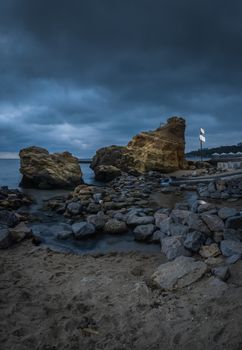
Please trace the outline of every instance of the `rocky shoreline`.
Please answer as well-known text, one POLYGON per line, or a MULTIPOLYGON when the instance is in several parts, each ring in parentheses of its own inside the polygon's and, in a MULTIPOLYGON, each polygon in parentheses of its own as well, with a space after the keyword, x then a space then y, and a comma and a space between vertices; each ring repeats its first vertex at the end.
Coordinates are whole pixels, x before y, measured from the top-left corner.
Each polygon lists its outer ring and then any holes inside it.
MULTIPOLYGON (((240 177, 233 179, 212 181, 208 185, 198 184, 196 188, 198 197, 193 203, 183 202, 177 202, 173 208, 151 205, 151 193, 174 193, 178 195, 185 190, 184 186, 176 187, 170 186, 162 187, 159 173, 152 172, 148 174, 136 177, 125 173, 104 186, 79 185, 71 192, 64 196, 57 196, 46 201, 40 210, 46 217, 58 215, 58 222, 51 227, 56 239, 65 240, 72 238, 80 240, 105 233, 113 235, 131 232, 135 240, 147 243, 156 243, 161 245, 161 250, 166 256, 168 260, 172 260, 181 255, 189 256, 198 254, 202 258, 214 258, 221 254, 225 257, 236 256, 238 260, 242 254, 242 216, 239 208, 204 201, 204 198, 219 199, 230 204, 242 198, 242 181, 240 177)), ((4 186, 0 190, 0 217, 1 233, 0 248, 7 248, 14 243, 31 236, 31 222, 38 222, 38 217, 33 217, 28 209, 33 201, 19 190, 10 190, 4 186)), ((34 242, 41 243, 41 237, 32 233, 34 242)))
MULTIPOLYGON (((1 322, 5 336, 2 341, 7 349, 27 349, 32 341, 38 349, 73 349, 83 345, 87 350, 97 346, 104 349, 160 349, 161 340, 169 349, 194 349, 196 339, 196 349, 201 349, 205 345, 210 349, 221 349, 225 343, 233 349, 242 342, 241 332, 237 332, 236 324, 242 321, 240 313, 234 313, 235 308, 242 306, 242 264, 242 233, 241 178, 223 181, 214 181, 207 185, 197 185, 197 199, 191 203, 177 201, 174 207, 164 207, 151 201, 152 195, 181 195, 186 190, 183 185, 162 187, 160 173, 150 172, 141 176, 124 174, 103 186, 79 185, 72 191, 63 196, 58 196, 45 201, 37 216, 30 210, 34 202, 19 190, 0 189, 0 232, 1 260, 2 300, 6 300, 6 293, 10 292, 9 303, 0 305, 5 317, 10 317, 12 325, 1 322), (103 253, 78 256, 55 253, 42 248, 43 239, 34 231, 34 225, 48 217, 58 218, 49 229, 57 240, 64 242, 70 239, 80 242, 107 234, 123 236, 128 232, 133 238, 144 245, 154 243, 161 247, 161 253, 103 253), (199 314, 207 313, 208 308, 217 314, 220 299, 228 305, 218 310, 221 315, 220 326, 209 329, 205 324, 199 332, 191 320, 202 323, 199 314), (28 307, 35 302, 38 293, 42 293, 40 309, 35 319, 28 307), (36 337, 33 332, 27 330, 31 319, 37 328, 39 322, 44 324, 41 337, 36 337), (141 326, 144 332, 151 332, 147 319, 153 324, 152 337, 145 338, 138 330, 141 326), (123 324, 130 323, 130 313, 134 313, 133 331, 123 324), (219 193, 228 195, 212 196, 205 202, 205 194, 219 193), (26 312, 30 313, 25 322, 20 320, 26 312), (116 322, 116 328, 110 333, 111 322, 116 322), (80 311, 76 298, 82 299, 80 311), (63 313, 56 313, 55 308, 64 309, 63 313), (176 324, 176 329, 168 331, 168 327, 176 324), (46 286, 44 294, 39 281, 46 286), (197 304, 200 295, 207 296, 197 304), (124 309, 120 315, 118 304, 124 309), (35 279, 29 279, 34 270, 35 279), (47 327, 48 337, 43 336, 47 327), (120 284, 128 286, 124 291, 120 284), (217 198, 221 199, 219 203, 213 202, 217 198), (63 291, 60 297, 59 284, 63 291), (66 338, 59 337, 62 331, 66 338), (122 335, 124 331, 127 336, 125 340, 122 335), (13 312, 11 305, 18 308, 13 312), (90 292, 90 300, 85 296, 90 292), (105 316, 107 307, 109 318, 105 316), (180 308, 185 311, 180 316, 180 308), (232 333, 234 338, 228 343, 232 333), (69 299, 70 309, 66 308, 69 299), (41 277, 41 271, 47 276, 41 277)), ((206 317, 209 324, 215 321, 210 311, 206 317)))

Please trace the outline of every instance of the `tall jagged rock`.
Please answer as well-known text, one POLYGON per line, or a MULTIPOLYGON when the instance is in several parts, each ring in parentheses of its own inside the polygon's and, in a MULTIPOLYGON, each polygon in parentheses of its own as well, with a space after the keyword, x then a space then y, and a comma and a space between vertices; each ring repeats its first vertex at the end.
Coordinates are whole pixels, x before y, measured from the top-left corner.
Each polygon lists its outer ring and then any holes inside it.
POLYGON ((167 119, 167 124, 158 128, 154 131, 146 132, 142 132, 134 137, 129 143, 127 147, 132 153, 135 160, 135 166, 138 171, 142 172, 152 170, 167 172, 183 168, 185 164, 184 157, 185 140, 184 136, 185 130, 185 121, 183 118, 174 117, 167 119))
POLYGON ((56 188, 73 188, 82 183, 83 183, 82 174, 78 160, 78 159, 68 152, 50 154, 46 149, 39 147, 33 146, 21 150, 19 154, 20 156, 20 171, 23 175, 20 186, 25 187, 31 187, 43 189, 56 188))
POLYGON ((184 157, 185 141, 185 119, 178 117, 170 117, 165 125, 160 127, 153 131, 143 132, 133 137, 126 147, 116 146, 105 147, 97 151, 92 161, 91 167, 97 175, 100 165, 112 165, 125 172, 141 173, 152 170, 163 172, 171 172, 186 167, 186 162, 184 157))

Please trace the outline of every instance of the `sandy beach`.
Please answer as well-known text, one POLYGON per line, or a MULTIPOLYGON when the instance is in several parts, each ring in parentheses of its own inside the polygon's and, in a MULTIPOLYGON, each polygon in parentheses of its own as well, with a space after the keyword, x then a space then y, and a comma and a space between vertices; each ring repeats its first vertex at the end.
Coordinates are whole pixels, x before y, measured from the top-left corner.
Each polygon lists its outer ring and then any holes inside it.
POLYGON ((166 260, 162 254, 124 253, 111 253, 103 255, 92 255, 80 256, 69 254, 57 253, 35 246, 29 240, 1 252, 0 265, 0 286, 1 314, 0 327, 1 349, 5 350, 54 349, 138 349, 217 349, 240 350, 242 345, 242 335, 241 331, 242 321, 242 261, 238 262, 232 266, 232 277, 225 283, 208 274, 201 280, 189 287, 173 292, 163 292, 152 287, 149 282, 149 277, 160 264, 166 260))

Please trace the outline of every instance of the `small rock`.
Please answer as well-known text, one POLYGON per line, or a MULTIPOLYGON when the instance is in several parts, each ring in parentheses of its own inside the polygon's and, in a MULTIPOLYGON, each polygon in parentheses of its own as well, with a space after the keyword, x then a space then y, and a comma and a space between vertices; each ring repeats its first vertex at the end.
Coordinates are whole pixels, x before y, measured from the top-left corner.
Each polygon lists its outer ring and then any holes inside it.
POLYGON ((216 209, 214 205, 210 203, 206 203, 199 205, 197 209, 198 214, 199 213, 202 213, 212 210, 216 209))
POLYGON ((160 230, 162 232, 168 236, 170 236, 171 235, 170 230, 170 226, 172 222, 172 221, 171 217, 169 217, 165 219, 158 223, 158 225, 156 225, 160 230))
POLYGON ((201 216, 202 220, 203 220, 210 230, 210 231, 215 232, 223 231, 224 227, 224 223, 221 218, 220 218, 216 215, 212 215, 204 213, 205 214, 201 214, 201 216))
POLYGON ((236 263, 236 262, 242 258, 242 254, 236 254, 232 255, 226 258, 225 263, 229 265, 232 264, 236 263))
POLYGON ((9 231, 11 235, 13 241, 15 242, 19 242, 26 238, 31 236, 32 232, 31 228, 27 227, 25 223, 24 222, 20 222, 18 225, 13 228, 9 229, 9 231))
POLYGON ((210 233, 210 231, 206 225, 205 225, 203 220, 201 220, 200 216, 198 214, 192 213, 191 213, 187 219, 187 223, 191 231, 196 231, 204 233, 209 235, 210 233))
POLYGON ((154 215, 155 221, 155 225, 158 227, 160 227, 160 225, 163 221, 164 220, 168 218, 168 215, 164 213, 160 212, 156 212, 154 215))
POLYGON ((204 245, 209 246, 214 243, 214 240, 210 237, 208 237, 205 242, 204 245))
POLYGON ((91 215, 87 217, 87 221, 95 226, 97 230, 102 230, 104 228, 105 224, 108 219, 108 216, 103 213, 104 212, 99 212, 99 213, 95 215, 91 215))
POLYGON ((111 219, 107 221, 104 227, 104 231, 105 233, 114 234, 119 234, 127 232, 128 230, 126 223, 122 221, 120 221, 116 219, 111 219))
POLYGON ((146 224, 148 225, 140 225, 136 226, 136 227, 133 232, 136 240, 141 241, 148 240, 152 235, 155 230, 155 225, 151 224, 146 224))
POLYGON ((211 270, 212 274, 219 278, 220 280, 225 281, 230 277, 230 272, 228 266, 217 266, 219 267, 215 267, 211 270))
POLYGON ((237 254, 242 254, 242 242, 239 242, 231 240, 223 240, 220 245, 220 247, 221 251, 224 256, 229 256, 237 254))
POLYGON ((199 249, 199 254, 204 258, 216 257, 221 254, 221 253, 217 244, 215 243, 212 244, 208 246, 206 245, 201 246, 200 251, 199 249))
POLYGON ((185 287, 190 285, 198 280, 205 274, 207 270, 207 266, 204 262, 200 261, 195 261, 195 259, 189 257, 179 256, 174 261, 170 262, 160 265, 151 278, 155 285, 163 290, 168 290, 168 291, 177 289, 185 287))
POLYGON ((220 209, 219 208, 218 215, 221 219, 225 220, 230 217, 236 216, 237 212, 238 213, 236 209, 235 208, 225 207, 220 209))
POLYGON ((224 259, 221 255, 217 257, 211 257, 207 258, 204 262, 209 266, 216 267, 214 266, 222 265, 220 264, 224 263, 224 259))
POLYGON ((189 210, 190 206, 189 203, 185 202, 178 202, 177 204, 176 202, 174 209, 183 210, 189 210))
POLYGON ((183 235, 181 236, 186 236, 189 230, 188 226, 182 224, 176 223, 171 223, 169 227, 169 229, 168 234, 172 236, 183 235))
POLYGON ((172 260, 179 256, 183 255, 184 256, 190 256, 191 254, 189 251, 184 248, 183 244, 183 240, 182 236, 176 236, 172 237, 167 237, 162 239, 161 242, 161 250, 166 256, 168 260, 172 260))
POLYGON ((70 213, 72 215, 78 215, 81 211, 82 207, 80 203, 78 202, 72 202, 67 205, 67 209, 68 213, 70 213))
POLYGON ((166 235, 162 232, 160 230, 156 230, 152 235, 152 236, 149 240, 149 242, 154 243, 160 243, 162 239, 166 237, 166 235))
POLYGON ((229 217, 226 222, 226 228, 238 229, 242 229, 242 215, 239 216, 229 217))
POLYGON ((223 237, 224 235, 224 240, 231 240, 238 241, 242 241, 242 232, 239 231, 234 229, 225 228, 224 230, 223 237))
POLYGON ((19 222, 19 217, 13 212, 5 210, 0 210, 0 224, 6 225, 10 227, 12 227, 16 226, 19 222))
POLYGON ((184 241, 184 247, 192 251, 196 252, 199 250, 201 246, 204 242, 205 241, 205 237, 203 233, 196 231, 192 231, 194 232, 189 232, 186 236, 185 240, 184 241))
POLYGON ((51 227, 51 231, 54 235, 56 238, 61 239, 67 239, 71 237, 72 235, 72 229, 71 225, 66 224, 64 223, 60 223, 62 224, 58 224, 51 227))
POLYGON ((100 204, 93 203, 89 203, 89 205, 87 207, 87 212, 91 214, 97 214, 100 210, 101 208, 100 204))
POLYGON ((188 210, 175 209, 173 210, 172 211, 170 217, 172 218, 174 223, 184 224, 186 221, 191 212, 188 210))
POLYGON ((95 227, 93 224, 83 221, 84 222, 79 222, 72 225, 72 230, 74 234, 75 238, 79 239, 87 237, 91 235, 95 234, 95 227))
POLYGON ((221 242, 224 238, 224 233, 222 232, 214 232, 213 236, 213 240, 217 243, 221 242))
POLYGON ((130 225, 135 226, 139 225, 152 224, 154 223, 154 217, 152 216, 143 216, 129 215, 127 220, 127 224, 130 225))
POLYGON ((127 215, 126 213, 118 212, 114 214, 113 217, 114 219, 118 219, 117 220, 126 222, 127 220, 127 215))

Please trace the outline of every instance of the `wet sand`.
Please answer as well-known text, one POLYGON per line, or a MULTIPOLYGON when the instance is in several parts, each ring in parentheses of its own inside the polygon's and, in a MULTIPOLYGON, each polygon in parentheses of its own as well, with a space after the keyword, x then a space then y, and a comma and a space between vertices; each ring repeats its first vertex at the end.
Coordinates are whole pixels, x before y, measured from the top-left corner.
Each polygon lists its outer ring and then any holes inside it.
POLYGON ((127 253, 115 253, 79 256, 70 254, 57 253, 35 246, 28 240, 0 253, 0 330, 1 350, 21 350, 38 349, 43 350, 82 349, 88 350, 99 349, 122 350, 190 349, 238 350, 242 348, 242 270, 241 261, 232 266, 234 270, 228 283, 221 282, 208 274, 200 281, 187 288, 174 292, 164 292, 150 287, 149 278, 155 270, 165 259, 161 253, 147 254, 139 252, 127 253))

